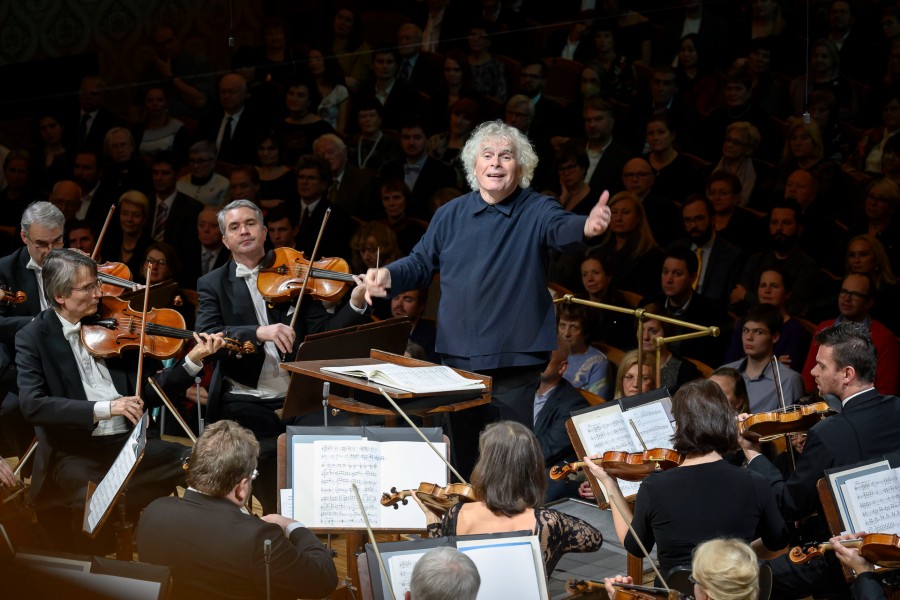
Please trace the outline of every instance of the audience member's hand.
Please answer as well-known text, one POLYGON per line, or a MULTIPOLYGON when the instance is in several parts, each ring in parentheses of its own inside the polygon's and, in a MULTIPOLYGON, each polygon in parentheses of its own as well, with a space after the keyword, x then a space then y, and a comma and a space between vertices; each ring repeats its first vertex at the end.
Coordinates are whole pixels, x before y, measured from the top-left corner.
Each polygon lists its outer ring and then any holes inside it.
POLYGON ((611 578, 604 578, 604 586, 610 599, 610 600, 614 599, 616 595, 616 591, 613 585, 616 584, 627 584, 629 585, 633 583, 633 579, 629 576, 624 576, 618 575, 611 578))
POLYGON ((287 353, 291 351, 296 337, 296 332, 288 325, 281 323, 277 323, 271 325, 261 326, 257 329, 256 334, 258 340, 264 342, 274 342, 279 351, 283 353, 287 353))
POLYGON ((746 296, 747 291, 742 285, 737 284, 730 294, 730 303, 733 304, 743 301, 746 296))
POLYGON ((7 487, 12 487, 16 486, 17 482, 13 469, 0 457, 0 485, 7 487))
POLYGON ((584 499, 589 500, 596 500, 593 490, 589 482, 585 481, 580 484, 578 490, 579 496, 584 499))
POLYGON ((842 563, 853 571, 858 574, 862 572, 875 570, 875 566, 860 555, 858 548, 851 548, 843 546, 839 541, 848 540, 855 540, 863 537, 868 534, 865 532, 856 532, 830 538, 830 542, 833 546, 835 554, 842 563))
POLYGON ((391 286, 391 276, 389 271, 385 268, 368 269, 364 277, 363 281, 366 287, 365 299, 368 304, 372 305, 372 298, 377 297, 383 297, 387 296, 387 291, 391 286))

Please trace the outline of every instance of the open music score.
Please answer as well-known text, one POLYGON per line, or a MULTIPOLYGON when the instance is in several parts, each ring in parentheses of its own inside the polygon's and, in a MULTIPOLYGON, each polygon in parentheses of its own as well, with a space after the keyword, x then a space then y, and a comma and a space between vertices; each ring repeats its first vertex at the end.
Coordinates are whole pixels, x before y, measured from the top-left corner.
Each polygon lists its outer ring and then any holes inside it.
POLYGON ((900 468, 892 468, 889 460, 881 460, 856 467, 828 472, 828 477, 842 521, 848 531, 862 531, 888 533, 900 535, 900 468))
POLYGON ((343 366, 326 366, 321 368, 322 371, 362 378, 375 383, 414 393, 424 393, 457 391, 480 390, 485 388, 481 380, 471 379, 462 376, 449 367, 440 365, 412 367, 389 363, 380 363, 376 364, 359 364, 343 366))

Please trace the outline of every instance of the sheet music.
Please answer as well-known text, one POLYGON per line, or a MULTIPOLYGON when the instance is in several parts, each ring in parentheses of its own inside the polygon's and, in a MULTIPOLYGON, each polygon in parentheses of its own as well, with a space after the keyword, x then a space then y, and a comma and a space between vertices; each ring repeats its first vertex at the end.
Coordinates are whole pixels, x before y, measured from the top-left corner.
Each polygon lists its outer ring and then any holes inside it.
POLYGON ((281 503, 281 515, 293 519, 294 515, 293 508, 293 489, 289 488, 279 490, 281 503))
POLYGON ((404 598, 406 592, 410 590, 410 584, 413 570, 417 562, 423 557, 426 552, 421 552, 417 553, 409 553, 397 555, 388 558, 385 565, 388 572, 395 598, 400 599, 404 598))
MULTIPOLYGON (((657 448, 672 448, 672 437, 675 431, 661 402, 651 402, 623 412, 622 416, 626 423, 632 419, 648 449, 657 448)), ((627 428, 632 437, 635 446, 639 451, 643 449, 633 429, 629 423, 627 428)))
POLYGON ((149 413, 144 413, 143 417, 133 428, 125 444, 107 473, 95 490, 90 499, 88 519, 89 532, 93 532, 103 517, 115 501, 117 495, 135 464, 146 442, 146 427, 149 417, 149 413))
POLYGON ((888 460, 879 460, 881 461, 868 462, 854 467, 826 470, 829 483, 843 526, 847 528, 846 532, 854 532, 853 523, 858 522, 858 518, 852 514, 854 509, 848 498, 847 484, 850 480, 883 471, 889 471, 891 468, 888 460))
MULTIPOLYGON (((573 417, 573 421, 588 455, 602 454, 608 451, 620 451, 635 452, 642 451, 631 428, 624 419, 620 407, 614 405, 610 407, 573 417)), ((637 493, 640 482, 630 482, 618 479, 619 486, 622 493, 626 498, 637 493)))
MULTIPOLYGON (((422 482, 435 483, 442 486, 447 484, 447 467, 433 451, 422 442, 396 442, 381 442, 381 451, 384 459, 381 464, 379 496, 395 486, 398 490, 417 489, 422 482)), ((380 514, 380 526, 388 528, 426 528, 425 516, 412 499, 406 505, 402 505, 397 509, 382 506, 378 503, 380 514)), ((447 451, 445 442, 433 444, 446 459, 447 451)))
POLYGON ((380 526, 380 476, 382 457, 379 443, 360 441, 314 441, 313 481, 314 523, 322 527, 365 527, 351 484, 356 484, 372 528, 380 526))
POLYGON ((864 531, 872 533, 881 533, 900 534, 900 479, 898 479, 898 469, 890 469, 846 481, 846 491, 852 510, 851 528, 855 531, 864 531))
MULTIPOLYGON (((499 598, 514 598, 518 600, 543 600, 540 584, 544 580, 543 568, 536 566, 532 544, 528 541, 506 541, 502 537, 495 541, 481 540, 468 543, 458 542, 457 548, 471 558, 477 567, 482 582, 478 591, 477 600, 495 600, 499 598)), ((506 538, 512 540, 519 538, 506 538)))

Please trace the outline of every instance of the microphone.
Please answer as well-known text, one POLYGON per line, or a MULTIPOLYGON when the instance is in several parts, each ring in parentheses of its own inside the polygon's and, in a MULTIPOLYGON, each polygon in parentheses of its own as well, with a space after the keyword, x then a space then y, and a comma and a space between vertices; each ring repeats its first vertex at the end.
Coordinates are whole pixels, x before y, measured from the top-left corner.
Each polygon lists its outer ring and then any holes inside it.
POLYGON ((811 120, 811 116, 809 111, 807 109, 802 115, 802 120, 804 124, 810 124, 811 120))
POLYGON ((237 43, 237 38, 233 35, 229 35, 227 39, 227 46, 231 48, 236 47, 237 43))
POLYGON ((264 553, 266 576, 266 596, 267 600, 271 600, 270 570, 271 550, 271 540, 267 538, 264 542, 264 553))

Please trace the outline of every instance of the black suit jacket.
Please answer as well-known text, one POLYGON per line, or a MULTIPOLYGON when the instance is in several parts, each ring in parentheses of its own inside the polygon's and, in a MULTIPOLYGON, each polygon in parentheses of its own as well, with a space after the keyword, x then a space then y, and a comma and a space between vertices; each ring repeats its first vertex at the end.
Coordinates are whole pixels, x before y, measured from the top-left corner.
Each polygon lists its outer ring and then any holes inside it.
MULTIPOLYGON (((311 256, 327 209, 332 208, 331 214, 318 250, 317 258, 328 257, 341 257, 349 261, 352 257, 352 252, 350 248, 350 240, 356 229, 356 225, 349 215, 323 197, 316 206, 312 214, 307 217, 301 216, 301 221, 295 245, 298 250, 304 251, 307 257, 311 256)), ((301 211, 306 211, 301 202, 301 211)))
POLYGON ((609 190, 611 196, 623 189, 622 178, 622 170, 626 162, 632 158, 633 154, 622 144, 613 140, 602 155, 588 183, 591 189, 589 197, 594 198, 594 204, 604 190, 609 190))
POLYGON ((100 108, 94 118, 86 138, 83 142, 79 139, 81 112, 77 111, 71 116, 65 129, 67 142, 66 148, 78 150, 92 150, 98 152, 103 157, 103 145, 104 139, 109 130, 115 127, 123 126, 123 122, 112 112, 104 108, 100 108))
POLYGON ((27 300, 20 304, 10 304, 0 303, 0 341, 8 346, 12 351, 15 341, 16 333, 31 321, 34 316, 41 312, 38 283, 34 271, 26 269, 30 258, 27 248, 23 246, 11 254, 0 259, 0 284, 4 284, 12 291, 21 291, 26 294, 27 300))
MULTIPOLYGON (((412 217, 430 220, 430 201, 435 192, 442 188, 456 186, 456 175, 453 168, 429 156, 426 161, 417 179, 416 184, 412 191, 412 201, 407 208, 407 213, 412 217)), ((387 164, 382 168, 381 177, 383 181, 395 178, 404 179, 405 175, 404 169, 405 159, 387 164)))
POLYGON ((140 518, 137 537, 138 552, 141 561, 172 567, 173 585, 172 600, 185 600, 197 598, 259 599, 266 597, 266 565, 264 546, 265 540, 271 540, 269 570, 272 598, 323 597, 332 592, 338 583, 334 564, 326 549, 306 527, 298 527, 286 538, 281 527, 241 512, 240 508, 225 498, 215 498, 187 489, 183 498, 173 497, 160 498, 149 505, 140 518))
MULTIPOLYGON (((675 354, 696 359, 708 365, 716 365, 721 364, 724 353, 724 338, 721 334, 718 338, 709 336, 677 342, 670 344, 670 348, 675 354)), ((705 326, 722 326, 726 319, 727 313, 724 303, 713 302, 700 294, 694 293, 686 310, 681 313, 671 313, 678 319, 705 326)), ((691 330, 678 328, 670 335, 676 335, 690 332, 691 330)))
POLYGON ((823 477, 825 469, 853 464, 860 461, 877 458, 900 449, 900 398, 893 396, 882 396, 873 388, 850 400, 844 407, 842 412, 824 419, 809 430, 803 453, 797 457, 796 468, 786 481, 778 469, 764 456, 755 457, 749 464, 749 468, 762 474, 770 480, 782 513, 786 520, 794 520, 806 517, 818 510, 819 502, 816 487, 817 480, 823 477))
MULTIPOLYGON (((237 124, 233 129, 231 140, 227 147, 222 151, 218 153, 217 160, 223 162, 234 165, 255 164, 258 159, 256 152, 258 137, 262 132, 273 126, 274 121, 259 112, 254 110, 252 106, 245 105, 237 124)), ((216 143, 220 127, 225 116, 223 109, 217 108, 199 122, 194 140, 206 140, 216 143)))
POLYGON ((567 380, 561 379, 551 392, 546 403, 538 414, 537 419, 534 424, 534 432, 540 443, 545 460, 545 464, 548 468, 558 464, 565 460, 575 460, 575 452, 565 426, 566 421, 570 418, 572 412, 588 406, 587 402, 578 390, 571 385, 567 380))
MULTIPOLYGON (((198 282, 199 302, 196 330, 211 333, 225 331, 243 341, 256 341, 256 331, 259 326, 249 290, 244 279, 236 276, 236 263, 230 260, 227 264, 200 278, 198 282)), ((239 357, 228 356, 217 361, 210 387, 208 411, 210 421, 214 421, 218 413, 218 401, 223 391, 222 384, 225 374, 245 386, 256 387, 264 360, 264 353, 261 346, 256 353, 239 357)), ((332 314, 328 313, 321 302, 305 298, 301 306, 302 313, 296 321, 297 345, 307 334, 346 327, 368 321, 369 317, 355 312, 347 302, 332 314)), ((267 316, 270 324, 280 323, 289 324, 291 319, 288 310, 294 305, 290 301, 277 304, 267 304, 267 316)))
MULTIPOLYGON (((193 264, 188 264, 188 257, 198 256, 200 252, 200 244, 197 231, 197 217, 204 207, 200 202, 180 192, 177 192, 166 219, 166 224, 164 232, 164 241, 174 247, 178 255, 184 263, 178 281, 181 286, 190 289, 196 289, 196 281, 200 274, 199 268, 195 270, 193 264)), ((153 195, 145 229, 151 236, 156 213, 158 198, 153 195)))
MULTIPOLYGON (((706 263, 706 275, 697 290, 705 298, 715 303, 723 305, 728 304, 730 291, 739 283, 743 268, 743 254, 739 248, 716 235, 710 253, 704 253, 702 260, 706 263)), ((684 239, 673 243, 672 247, 690 249, 692 243, 690 239, 684 239)))
MULTIPOLYGON (((441 82, 440 75, 442 72, 442 60, 439 55, 428 52, 419 52, 418 57, 411 73, 410 81, 407 82, 415 91, 423 93, 430 94, 437 88, 441 82)), ((402 64, 401 60, 398 70, 402 64)))
MULTIPOLYGON (((376 180, 372 172, 349 163, 344 167, 344 173, 337 191, 333 195, 329 189, 329 200, 348 215, 365 220, 370 219, 383 212, 379 204, 375 199, 376 193, 376 180)), ((332 186, 336 185, 334 180, 332 186)))
MULTIPOLYGON (((86 454, 90 446, 93 432, 96 427, 93 418, 93 403, 87 397, 71 347, 63 334, 61 322, 54 311, 49 309, 39 314, 35 319, 20 331, 16 339, 16 359, 21 410, 27 421, 33 424, 40 444, 36 455, 31 494, 37 500, 47 476, 54 452, 58 450, 71 454, 86 454)), ((136 388, 138 352, 130 352, 119 358, 112 358, 104 360, 115 387, 123 396, 132 394, 136 388)), ((180 362, 154 376, 167 395, 174 397, 192 383, 193 379, 184 368, 184 361, 180 362)), ((149 386, 142 385, 142 397, 148 406, 160 406, 159 399, 149 386)), ((158 362, 150 360, 145 362, 146 373, 157 373, 158 362)))

